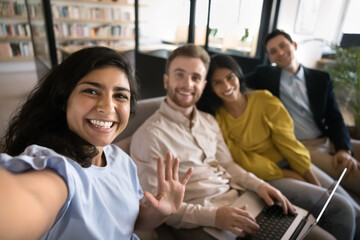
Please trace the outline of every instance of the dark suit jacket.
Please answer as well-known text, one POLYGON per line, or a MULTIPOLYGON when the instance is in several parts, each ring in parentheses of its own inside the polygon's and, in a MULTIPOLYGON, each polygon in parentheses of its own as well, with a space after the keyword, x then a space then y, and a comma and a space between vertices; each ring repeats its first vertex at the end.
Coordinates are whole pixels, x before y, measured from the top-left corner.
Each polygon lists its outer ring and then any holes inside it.
MULTIPOLYGON (((304 71, 308 97, 310 105, 310 108, 313 114, 315 122, 324 135, 329 137, 334 146, 337 151, 342 149, 347 150, 351 150, 350 137, 337 103, 333 89, 333 82, 329 74, 325 72, 304 67, 304 71)), ((270 66, 259 66, 252 72, 245 76, 247 87, 255 89, 266 89, 273 93, 275 96, 279 97, 280 92, 280 84, 281 68, 270 66)))

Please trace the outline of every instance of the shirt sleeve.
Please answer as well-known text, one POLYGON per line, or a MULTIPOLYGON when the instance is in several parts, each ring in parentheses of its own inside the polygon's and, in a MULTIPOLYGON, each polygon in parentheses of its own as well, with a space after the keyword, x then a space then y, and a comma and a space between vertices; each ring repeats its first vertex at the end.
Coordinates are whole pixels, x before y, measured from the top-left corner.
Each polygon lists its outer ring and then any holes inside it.
POLYGON ((75 175, 73 172, 74 170, 67 160, 64 156, 60 155, 52 150, 47 148, 35 145, 32 145, 27 147, 21 155, 12 157, 6 154, 1 154, 0 159, 0 165, 9 171, 13 173, 19 173, 24 172, 30 170, 36 170, 51 169, 60 175, 66 184, 68 189, 68 194, 67 199, 65 203, 60 210, 56 218, 55 222, 58 221, 68 208, 71 200, 74 195, 75 191, 75 185, 73 177, 75 175))
POLYGON ((277 165, 277 164, 268 158, 254 151, 247 151, 237 146, 231 141, 229 141, 229 146, 232 150, 232 154, 237 158, 235 159, 241 161, 241 166, 248 171, 256 175, 257 177, 266 181, 269 181, 283 177, 283 174, 281 170, 277 165))
POLYGON ((271 130, 271 137, 274 144, 290 165, 290 168, 302 176, 304 175, 304 173, 310 169, 310 162, 311 164, 310 156, 308 151, 302 143, 296 139, 294 132, 293 120, 281 102, 276 97, 270 96, 266 99, 267 105, 265 109, 265 114, 264 118, 271 130))
POLYGON ((245 170, 235 162, 232 157, 228 147, 226 144, 219 126, 214 118, 212 125, 216 126, 217 136, 217 146, 216 157, 220 163, 227 171, 231 176, 233 181, 237 184, 249 190, 256 192, 261 183, 264 181, 260 179, 252 173, 245 170))
MULTIPOLYGON (((144 191, 148 191, 155 196, 157 192, 157 159, 160 155, 165 159, 166 152, 170 150, 168 145, 162 140, 161 135, 156 129, 148 129, 140 128, 132 137, 130 148, 130 153, 137 166, 139 179, 142 187, 144 191)), ((215 219, 217 207, 203 206, 199 204, 194 204, 183 202, 178 212, 168 217, 166 223, 176 228, 192 228, 202 226, 208 226, 215 227, 215 219)))

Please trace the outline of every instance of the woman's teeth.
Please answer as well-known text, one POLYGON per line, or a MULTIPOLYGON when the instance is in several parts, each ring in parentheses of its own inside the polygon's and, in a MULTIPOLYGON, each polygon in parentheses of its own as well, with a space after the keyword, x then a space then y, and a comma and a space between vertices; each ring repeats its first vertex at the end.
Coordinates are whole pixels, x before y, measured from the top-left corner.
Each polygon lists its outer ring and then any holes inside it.
POLYGON ((233 89, 231 89, 231 90, 224 93, 224 95, 228 96, 232 94, 233 93, 233 89))
POLYGON ((113 122, 107 122, 96 120, 90 120, 90 123, 97 127, 110 128, 112 126, 113 122))

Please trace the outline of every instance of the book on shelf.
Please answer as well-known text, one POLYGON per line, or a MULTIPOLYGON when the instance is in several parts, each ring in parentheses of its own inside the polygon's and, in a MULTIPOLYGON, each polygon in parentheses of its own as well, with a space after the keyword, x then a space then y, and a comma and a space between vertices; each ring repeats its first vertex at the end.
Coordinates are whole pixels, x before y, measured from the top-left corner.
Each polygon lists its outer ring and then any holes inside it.
POLYGON ((28 6, 28 12, 31 17, 39 17, 43 16, 42 7, 42 3, 30 3, 29 1, 28 6))
POLYGON ((10 1, 1 1, 0 4, 0 16, 26 16, 26 7, 24 2, 10 1))
POLYGON ((34 56, 32 44, 31 42, 21 42, 19 43, 20 55, 23 56, 27 57, 31 56, 34 56))
POLYGON ((0 36, 3 37, 29 37, 31 36, 30 27, 28 23, 20 23, 10 24, 0 23, 0 36))
POLYGON ((129 13, 124 12, 120 7, 92 7, 72 5, 60 5, 53 3, 51 7, 53 16, 56 19, 70 19, 93 20, 104 20, 113 21, 130 20, 129 13), (124 19, 122 16, 124 13, 124 19))
POLYGON ((12 57, 12 49, 11 51, 10 43, 6 42, 0 42, 0 58, 7 58, 12 57))
POLYGON ((34 56, 32 43, 30 42, 22 42, 16 43, 4 42, 0 42, 0 58, 22 57, 27 57, 34 56))
POLYGON ((124 25, 117 25, 105 24, 98 26, 91 27, 87 24, 77 23, 55 23, 53 27, 56 38, 77 37, 81 38, 94 37, 117 37, 132 38, 134 35, 134 28, 126 24, 124 25))
POLYGON ((133 28, 128 26, 129 25, 103 25, 101 26, 92 28, 91 34, 93 37, 98 36, 121 37, 126 38, 132 38, 134 35, 134 30, 133 28))

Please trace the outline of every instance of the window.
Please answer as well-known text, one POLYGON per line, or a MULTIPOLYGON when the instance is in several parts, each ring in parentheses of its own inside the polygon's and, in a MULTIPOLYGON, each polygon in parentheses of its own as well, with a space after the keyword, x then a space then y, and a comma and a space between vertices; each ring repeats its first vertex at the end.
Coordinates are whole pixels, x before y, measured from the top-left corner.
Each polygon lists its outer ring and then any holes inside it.
POLYGON ((356 46, 360 46, 360 30, 359 26, 360 18, 358 11, 360 8, 360 1, 356 0, 349 0, 348 4, 347 9, 345 12, 345 18, 343 23, 343 27, 340 45, 341 47, 346 48, 356 46))
POLYGON ((139 52, 153 52, 160 49, 171 50, 175 49, 178 45, 186 43, 188 39, 188 29, 190 10, 190 0, 153 0, 149 1, 143 0, 139 0, 139 52))
POLYGON ((209 25, 210 29, 208 46, 210 50, 230 53, 236 55, 241 55, 254 57, 256 53, 256 49, 259 32, 263 1, 264 0, 227 0, 225 5, 223 0, 211 0, 210 21, 209 25))
POLYGON ((359 26, 360 18, 359 12, 360 6, 360 1, 356 0, 350 0, 349 3, 347 10, 345 14, 345 19, 343 27, 343 33, 351 33, 360 34, 360 30, 359 26))
MULTIPOLYGON (((235 55, 255 57, 260 26, 260 22, 262 14, 263 0, 226 0, 226 5, 223 0, 196 0, 195 15, 195 36, 194 40, 195 44, 201 45, 205 46, 208 20, 209 2, 211 2, 210 10, 209 27, 208 47, 210 51, 228 53, 235 55)), ((182 44, 187 43, 188 39, 190 12, 190 0, 139 0, 139 48, 140 52, 146 52, 159 53, 159 49, 166 50, 172 50, 182 44)))

